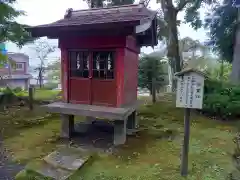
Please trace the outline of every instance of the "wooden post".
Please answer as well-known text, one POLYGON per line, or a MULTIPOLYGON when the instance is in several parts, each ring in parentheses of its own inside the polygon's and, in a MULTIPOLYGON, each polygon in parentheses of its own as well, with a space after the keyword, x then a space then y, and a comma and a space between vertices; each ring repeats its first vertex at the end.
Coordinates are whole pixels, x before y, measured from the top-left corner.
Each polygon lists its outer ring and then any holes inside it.
POLYGON ((155 103, 156 103, 156 81, 155 77, 152 77, 152 102, 155 103))
POLYGON ((184 139, 182 148, 181 161, 181 175, 183 176, 187 176, 188 174, 188 154, 189 150, 190 128, 190 113, 191 109, 202 109, 203 102, 204 88, 204 84, 205 74, 199 71, 191 69, 187 69, 189 70, 184 70, 175 74, 178 77, 176 82, 177 86, 176 97, 176 107, 183 108, 184 108, 184 139))
POLYGON ((190 130, 190 108, 185 108, 184 111, 184 138, 182 150, 181 159, 181 175, 183 176, 187 176, 188 172, 188 158, 189 146, 190 130))
POLYGON ((31 85, 29 88, 29 109, 32 110, 33 110, 33 88, 31 85))

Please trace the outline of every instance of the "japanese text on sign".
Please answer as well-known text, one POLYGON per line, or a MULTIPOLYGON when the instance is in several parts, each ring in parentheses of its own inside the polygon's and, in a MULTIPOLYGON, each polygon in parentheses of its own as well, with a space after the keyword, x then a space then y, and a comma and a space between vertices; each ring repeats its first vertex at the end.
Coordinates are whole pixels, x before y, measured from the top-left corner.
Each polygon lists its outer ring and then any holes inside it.
POLYGON ((202 109, 203 93, 204 81, 204 77, 201 76, 197 74, 190 74, 192 75, 181 76, 183 77, 178 77, 177 86, 177 90, 176 107, 188 108, 201 109, 202 109))

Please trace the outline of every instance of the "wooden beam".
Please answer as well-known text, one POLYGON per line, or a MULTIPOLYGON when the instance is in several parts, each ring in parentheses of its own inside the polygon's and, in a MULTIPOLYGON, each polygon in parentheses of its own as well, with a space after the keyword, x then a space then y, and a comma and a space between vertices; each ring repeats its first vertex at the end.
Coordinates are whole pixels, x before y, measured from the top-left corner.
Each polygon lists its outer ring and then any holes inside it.
POLYGON ((139 23, 138 21, 135 21, 131 22, 114 22, 107 24, 94 24, 84 25, 66 26, 67 25, 61 26, 51 26, 37 27, 29 28, 28 31, 32 33, 30 34, 34 37, 40 37, 47 36, 56 38, 58 37, 54 34, 65 33, 78 32, 95 32, 95 33, 99 31, 109 31, 113 32, 117 30, 121 30, 123 31, 126 29, 134 29, 135 26, 139 25, 139 23))
POLYGON ((100 30, 96 31, 88 30, 90 31, 64 31, 52 33, 48 35, 49 38, 54 39, 58 39, 60 37, 74 37, 91 36, 115 36, 122 35, 120 36, 127 35, 125 36, 134 34, 134 29, 129 27, 127 28, 123 28, 125 29, 120 28, 116 29, 100 30))

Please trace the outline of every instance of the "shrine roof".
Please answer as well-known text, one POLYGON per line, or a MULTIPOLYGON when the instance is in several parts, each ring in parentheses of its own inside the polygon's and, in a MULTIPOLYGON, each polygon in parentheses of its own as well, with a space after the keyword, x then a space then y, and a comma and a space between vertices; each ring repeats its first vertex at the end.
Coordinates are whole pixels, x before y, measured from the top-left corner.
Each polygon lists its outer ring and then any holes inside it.
POLYGON ((191 68, 185 68, 187 69, 183 69, 182 71, 175 73, 175 76, 182 76, 186 74, 192 73, 196 73, 202 76, 207 77, 206 73, 203 72, 197 69, 191 68))
POLYGON ((68 10, 65 15, 64 18, 52 23, 43 25, 35 26, 36 28, 53 27, 75 26, 78 26, 94 24, 104 24, 118 22, 126 22, 143 21, 147 21, 151 20, 156 16, 156 12, 151 10, 147 8, 142 4, 130 4, 132 5, 115 6, 103 8, 95 8, 83 10, 78 10, 74 11, 71 9, 68 10))

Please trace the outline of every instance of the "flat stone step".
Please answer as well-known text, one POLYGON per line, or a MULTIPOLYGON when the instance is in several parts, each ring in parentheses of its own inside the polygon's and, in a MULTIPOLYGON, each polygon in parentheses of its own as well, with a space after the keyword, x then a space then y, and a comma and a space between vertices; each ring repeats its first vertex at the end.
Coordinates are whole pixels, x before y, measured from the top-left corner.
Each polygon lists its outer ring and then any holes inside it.
POLYGON ((32 171, 37 173, 44 177, 50 178, 54 180, 65 180, 71 176, 72 174, 73 176, 74 171, 71 171, 59 168, 54 167, 42 160, 41 162, 37 162, 39 163, 33 167, 28 166, 28 167, 25 168, 29 171, 32 171))
POLYGON ((81 168, 87 161, 90 157, 89 153, 88 153, 85 151, 81 150, 78 148, 74 148, 70 147, 72 148, 62 148, 53 152, 44 158, 44 161, 49 164, 57 168, 60 168, 71 171, 74 171, 81 168))

